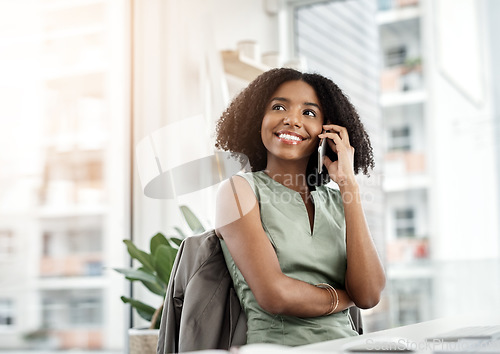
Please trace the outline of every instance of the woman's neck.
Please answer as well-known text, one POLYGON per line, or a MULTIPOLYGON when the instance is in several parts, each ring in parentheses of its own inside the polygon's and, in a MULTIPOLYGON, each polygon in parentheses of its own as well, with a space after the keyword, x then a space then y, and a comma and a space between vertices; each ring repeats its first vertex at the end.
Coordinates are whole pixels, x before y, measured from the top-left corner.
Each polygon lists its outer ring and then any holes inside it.
POLYGON ((291 163, 289 160, 284 163, 274 162, 269 161, 264 172, 270 177, 276 181, 287 187, 300 193, 306 193, 309 189, 307 183, 306 169, 307 165, 303 163, 291 163))

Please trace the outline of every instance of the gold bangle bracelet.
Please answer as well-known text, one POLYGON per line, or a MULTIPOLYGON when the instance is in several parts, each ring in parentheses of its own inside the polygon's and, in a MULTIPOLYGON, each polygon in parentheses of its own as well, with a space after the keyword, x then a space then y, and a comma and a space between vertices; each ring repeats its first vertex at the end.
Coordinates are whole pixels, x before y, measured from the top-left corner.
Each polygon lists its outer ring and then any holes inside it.
POLYGON ((331 304, 328 311, 323 315, 326 316, 330 315, 335 312, 336 309, 338 308, 339 300, 338 294, 334 288, 330 285, 326 283, 320 283, 316 285, 316 286, 320 288, 326 289, 330 295, 331 300, 331 304))
POLYGON ((337 309, 339 305, 339 297, 337 292, 335 288, 332 286, 331 288, 335 294, 336 299, 336 303, 334 309, 333 308, 332 313, 334 313, 337 309))

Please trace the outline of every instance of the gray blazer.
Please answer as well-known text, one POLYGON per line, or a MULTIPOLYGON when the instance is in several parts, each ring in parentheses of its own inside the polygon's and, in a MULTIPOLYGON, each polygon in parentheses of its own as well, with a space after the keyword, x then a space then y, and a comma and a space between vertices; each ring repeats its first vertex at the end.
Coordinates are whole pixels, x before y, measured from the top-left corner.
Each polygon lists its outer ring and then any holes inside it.
MULTIPOLYGON (((241 307, 233 287, 232 281, 223 256, 219 240, 213 229, 200 235, 189 237, 184 240, 180 247, 172 270, 162 313, 157 350, 157 354, 173 353, 209 349, 228 349, 232 346, 239 346, 246 343, 246 317, 241 307)), ((350 313, 353 328, 360 334, 364 333, 359 309, 351 306, 350 313)))
POLYGON ((242 345, 246 343, 246 318, 241 308, 237 297, 223 256, 219 240, 214 231, 210 230, 200 235, 189 237, 184 240, 179 249, 171 274, 166 296, 161 320, 157 350, 157 354, 174 353, 207 349, 228 349, 232 346, 242 345))

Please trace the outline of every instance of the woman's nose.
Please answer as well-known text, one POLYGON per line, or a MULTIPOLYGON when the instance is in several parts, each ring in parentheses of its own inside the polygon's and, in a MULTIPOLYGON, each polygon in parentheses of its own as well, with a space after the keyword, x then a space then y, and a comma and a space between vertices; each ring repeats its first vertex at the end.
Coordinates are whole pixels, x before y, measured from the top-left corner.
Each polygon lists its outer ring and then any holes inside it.
POLYGON ((286 124, 292 125, 298 127, 300 127, 302 124, 302 120, 300 116, 291 112, 287 112, 288 114, 284 117, 283 122, 286 124))

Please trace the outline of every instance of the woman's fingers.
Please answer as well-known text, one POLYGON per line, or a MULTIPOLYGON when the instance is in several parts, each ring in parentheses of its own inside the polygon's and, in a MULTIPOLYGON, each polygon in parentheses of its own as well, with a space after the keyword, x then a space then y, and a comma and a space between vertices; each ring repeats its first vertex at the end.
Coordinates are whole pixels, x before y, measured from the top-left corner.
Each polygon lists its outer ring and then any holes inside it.
POLYGON ((349 145, 350 145, 349 138, 349 136, 346 128, 338 125, 331 124, 329 125, 323 125, 323 128, 326 130, 332 130, 340 135, 341 139, 346 143, 349 145))
POLYGON ((318 135, 319 138, 328 138, 329 140, 333 140, 335 136, 339 138, 340 138, 340 135, 337 133, 327 132, 318 135))
POLYGON ((331 149, 336 153, 338 157, 338 161, 332 162, 326 155, 324 159, 324 163, 328 170, 332 179, 337 183, 344 181, 347 177, 349 175, 353 173, 353 164, 354 148, 346 143, 341 137, 339 133, 325 133, 320 135, 320 137, 328 138, 328 143, 331 149))
POLYGON ((345 145, 345 140, 343 140, 339 134, 340 133, 333 133, 329 132, 331 133, 325 133, 318 135, 321 138, 328 138, 328 143, 332 150, 337 153, 339 147, 341 147, 345 145), (332 144, 335 145, 335 148, 332 147, 332 144))

